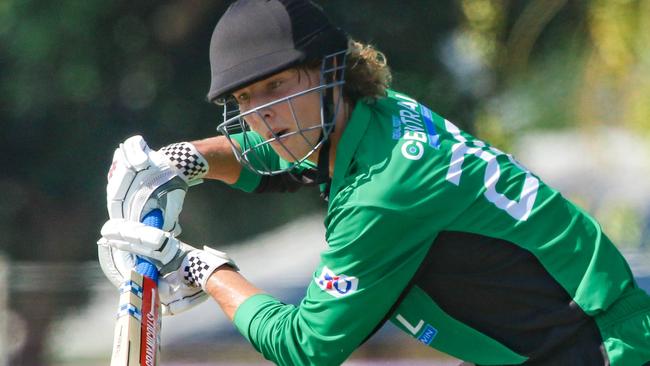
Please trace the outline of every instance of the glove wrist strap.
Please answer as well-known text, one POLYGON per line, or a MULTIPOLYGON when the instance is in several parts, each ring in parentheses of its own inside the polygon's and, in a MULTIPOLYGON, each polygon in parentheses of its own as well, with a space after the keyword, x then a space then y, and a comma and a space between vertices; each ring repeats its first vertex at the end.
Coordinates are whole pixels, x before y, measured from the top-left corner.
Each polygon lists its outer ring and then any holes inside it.
POLYGON ((162 147, 159 151, 167 157, 170 161, 172 166, 178 171, 180 176, 188 183, 202 179, 209 172, 209 164, 203 155, 196 149, 194 145, 188 142, 178 142, 162 147))
POLYGON ((200 286, 205 292, 205 286, 211 274, 217 270, 220 267, 226 264, 238 271, 238 268, 232 259, 227 254, 205 246, 203 250, 195 250, 188 253, 184 262, 184 275, 186 283, 191 286, 200 286))

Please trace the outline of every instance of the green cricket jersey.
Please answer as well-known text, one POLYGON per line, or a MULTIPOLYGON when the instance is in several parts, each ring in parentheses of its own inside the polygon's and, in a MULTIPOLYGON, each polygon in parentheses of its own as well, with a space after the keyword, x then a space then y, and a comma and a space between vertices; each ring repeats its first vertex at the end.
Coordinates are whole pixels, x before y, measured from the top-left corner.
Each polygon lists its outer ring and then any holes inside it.
MULTIPOLYGON (((599 338, 595 320, 625 292, 637 288, 628 265, 594 219, 549 187, 511 156, 466 133, 408 96, 390 91, 385 99, 358 102, 338 145, 325 223, 328 249, 321 253, 320 263, 299 306, 284 304, 270 295, 255 295, 243 303, 235 313, 235 327, 268 359, 282 365, 323 365, 340 364, 387 319, 424 344, 464 360, 486 365, 519 364, 550 353, 569 339, 599 338)), ((259 187, 262 178, 244 170, 235 186, 251 192, 259 187)), ((283 163, 270 148, 263 157, 269 167, 283 163)))

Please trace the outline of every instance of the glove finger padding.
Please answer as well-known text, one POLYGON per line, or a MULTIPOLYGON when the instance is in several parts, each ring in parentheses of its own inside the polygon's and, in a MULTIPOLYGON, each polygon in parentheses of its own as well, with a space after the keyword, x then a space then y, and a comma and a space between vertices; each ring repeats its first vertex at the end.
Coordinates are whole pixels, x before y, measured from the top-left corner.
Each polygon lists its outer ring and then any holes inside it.
POLYGON ((151 259, 160 267, 168 263, 173 260, 180 248, 181 244, 172 234, 150 226, 137 222, 129 221, 122 219, 111 219, 105 223, 101 230, 102 237, 98 244, 120 250, 134 253, 151 259))
POLYGON ((124 281, 129 277, 131 269, 134 268, 136 261, 135 255, 129 252, 115 249, 105 245, 98 245, 98 256, 101 267, 106 276, 115 287, 119 288, 124 281))
MULTIPOLYGON (((179 171, 176 167, 177 163, 163 153, 151 150, 141 136, 133 136, 126 140, 115 150, 111 167, 108 174, 107 195, 107 206, 110 218, 122 218, 139 222, 153 208, 162 209, 164 220, 163 230, 180 233, 177 223, 189 181, 183 171, 179 171)), ((197 151, 197 159, 203 159, 197 151)))

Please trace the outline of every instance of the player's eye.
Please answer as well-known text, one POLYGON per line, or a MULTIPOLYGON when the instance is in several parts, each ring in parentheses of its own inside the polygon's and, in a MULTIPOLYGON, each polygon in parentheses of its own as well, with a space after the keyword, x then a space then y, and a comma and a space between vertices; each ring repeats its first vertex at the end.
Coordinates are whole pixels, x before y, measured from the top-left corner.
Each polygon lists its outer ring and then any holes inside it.
POLYGON ((243 93, 237 96, 236 95, 236 100, 239 105, 242 106, 242 105, 245 106, 250 102, 250 95, 246 93, 243 93))
POLYGON ((269 87, 270 90, 274 90, 277 89, 283 85, 283 80, 275 80, 271 82, 270 82, 268 87, 269 87))

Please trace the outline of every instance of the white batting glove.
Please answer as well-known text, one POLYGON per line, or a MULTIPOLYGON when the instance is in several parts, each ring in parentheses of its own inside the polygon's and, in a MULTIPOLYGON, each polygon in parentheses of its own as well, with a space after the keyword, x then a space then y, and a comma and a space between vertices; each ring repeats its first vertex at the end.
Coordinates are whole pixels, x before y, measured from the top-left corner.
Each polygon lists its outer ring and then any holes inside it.
POLYGON ((206 247, 201 251, 176 239, 173 234, 140 223, 119 219, 112 219, 105 223, 102 229, 102 238, 98 241, 99 247, 110 249, 103 252, 122 253, 123 255, 117 258, 113 256, 104 259, 100 258, 100 263, 113 260, 116 271, 112 272, 109 278, 117 286, 123 282, 128 275, 135 262, 135 255, 146 257, 156 264, 160 272, 159 285, 160 300, 163 308, 163 315, 173 315, 187 310, 197 305, 206 299, 207 295, 202 291, 210 274, 222 265, 227 264, 237 269, 232 259, 222 252, 206 247))
POLYGON ((240 270, 231 258, 226 253, 204 246, 202 250, 195 249, 191 251, 185 256, 179 269, 183 276, 183 283, 193 287, 199 287, 204 290, 208 279, 213 272, 223 265, 227 265, 236 270, 240 270))
MULTIPOLYGON (((111 219, 104 224, 101 230, 102 237, 100 240, 101 244, 106 244, 113 248, 148 258, 160 269, 164 265, 172 261, 183 245, 173 234, 142 223, 120 219, 111 219)), ((186 252, 194 248, 189 248, 186 252)))
POLYGON ((193 145, 187 142, 176 143, 164 147, 157 151, 150 150, 142 136, 132 136, 126 140, 115 150, 111 167, 108 174, 107 195, 107 206, 110 219, 119 218, 140 222, 145 215, 153 209, 161 209, 163 216, 163 230, 170 231, 180 234, 180 227, 177 222, 188 186, 200 183, 202 177, 207 174, 209 167, 207 161, 196 149, 193 145))
MULTIPOLYGON (((178 220, 188 186, 198 184, 209 169, 207 161, 201 155, 190 143, 184 142, 168 145, 157 151, 151 150, 141 136, 133 136, 126 140, 115 150, 111 167, 108 174, 107 195, 107 206, 110 219, 125 219, 138 222, 153 209, 160 209, 163 214, 163 230, 179 234, 181 230, 178 220)), ((97 250, 101 267, 104 273, 113 284, 119 287, 124 278, 135 264, 135 257, 131 252, 108 246, 100 245, 97 250)), ((160 262, 164 262, 177 253, 172 250, 173 244, 163 253, 149 253, 160 262)))
POLYGON ((199 304, 208 298, 207 294, 204 290, 208 279, 211 274, 220 267, 224 265, 228 265, 237 270, 239 269, 232 260, 226 253, 204 246, 203 250, 193 249, 186 254, 178 266, 167 265, 168 272, 159 279, 159 290, 161 302, 163 305, 163 315, 173 315, 187 310, 199 304))

